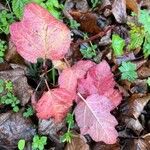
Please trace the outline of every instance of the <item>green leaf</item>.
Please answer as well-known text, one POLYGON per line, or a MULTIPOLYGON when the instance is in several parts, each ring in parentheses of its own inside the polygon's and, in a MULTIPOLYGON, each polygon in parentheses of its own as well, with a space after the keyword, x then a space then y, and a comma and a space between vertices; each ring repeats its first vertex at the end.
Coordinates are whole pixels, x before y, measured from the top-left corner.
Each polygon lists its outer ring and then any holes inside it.
POLYGON ((78 29, 80 27, 80 23, 79 23, 75 20, 74 19, 70 19, 69 21, 69 25, 71 29, 78 29))
POLYGON ((62 136, 60 138, 61 143, 62 142, 66 142, 71 143, 71 140, 73 136, 72 132, 67 132, 62 136))
POLYGON ((123 49, 125 45, 125 40, 120 37, 119 35, 115 34, 113 34, 112 37, 112 47, 114 51, 115 56, 119 56, 123 55, 123 49))
POLYGON ((148 77, 147 82, 147 83, 150 88, 150 77, 148 77))
POLYGON ((150 34, 146 34, 144 43, 143 48, 144 57, 147 58, 150 54, 150 34))
POLYGON ((31 0, 12 0, 12 8, 14 13, 18 19, 21 19, 23 15, 24 10, 24 6, 31 0))
POLYGON ((23 114, 23 117, 27 118, 33 115, 34 113, 33 109, 30 105, 30 108, 29 106, 23 114))
POLYGON ((18 149, 20 150, 24 150, 25 145, 25 141, 26 140, 22 139, 20 141, 19 139, 18 145, 18 149))
POLYGON ((74 119, 73 114, 68 113, 66 119, 66 121, 71 129, 72 128, 74 127, 74 119))
POLYGON ((147 10, 140 10, 140 14, 138 18, 139 21, 144 27, 145 32, 148 32, 150 35, 150 12, 147 10))
POLYGON ((134 63, 130 62, 122 62, 122 64, 119 68, 119 69, 122 74, 121 75, 121 79, 123 80, 127 79, 126 80, 132 81, 131 82, 135 80, 136 78, 137 80, 138 75, 137 77, 136 66, 134 63))
POLYGON ((143 42, 145 34, 143 27, 140 27, 133 24, 134 25, 130 25, 131 29, 129 33, 130 35, 130 44, 128 46, 129 51, 130 50, 138 48, 140 48, 143 42))
POLYGON ((14 107, 13 108, 14 113, 15 112, 19 112, 19 108, 20 107, 16 106, 14 107))
POLYGON ((102 1, 100 0, 91 0, 92 6, 92 8, 94 8, 102 1))
POLYGON ((5 88, 8 92, 12 92, 13 90, 13 83, 10 81, 5 81, 5 88))
POLYGON ((0 92, 1 94, 4 90, 4 80, 0 79, 0 92))
POLYGON ((87 46, 80 48, 80 51, 84 58, 91 59, 96 56, 96 51, 97 45, 92 45, 91 43, 91 46, 87 46))

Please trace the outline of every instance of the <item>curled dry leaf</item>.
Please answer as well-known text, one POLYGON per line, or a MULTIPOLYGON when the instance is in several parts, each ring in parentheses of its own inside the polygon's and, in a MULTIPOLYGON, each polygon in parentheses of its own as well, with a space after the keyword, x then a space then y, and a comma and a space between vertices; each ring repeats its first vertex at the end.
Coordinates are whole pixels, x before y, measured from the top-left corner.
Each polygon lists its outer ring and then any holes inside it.
POLYGON ((125 113, 126 115, 131 117, 135 119, 138 119, 139 116, 148 102, 150 101, 150 95, 148 95, 141 97, 137 97, 137 96, 136 94, 134 98, 134 94, 130 99, 128 105, 126 106, 127 108, 125 113))
POLYGON ((126 11, 126 1, 124 0, 115 0, 112 6, 112 12, 114 16, 117 21, 117 22, 121 23, 125 23, 126 21, 127 16, 126 11))
POLYGON ((73 135, 73 140, 72 138, 71 143, 67 143, 66 148, 65 146, 65 150, 90 150, 89 146, 86 142, 86 139, 81 135, 73 135))
POLYGON ((107 144, 114 144, 118 135, 117 131, 115 130, 115 126, 118 124, 116 119, 115 118, 115 117, 110 114, 110 111, 112 108, 113 107, 111 102, 104 96, 99 96, 98 94, 94 94, 90 96, 85 100, 81 101, 80 101, 75 109, 75 114, 77 123, 80 128, 81 134, 86 135, 84 134, 89 134, 95 142, 103 141, 107 144))
POLYGON ((64 57, 64 56, 68 51, 70 44, 71 40, 70 33, 69 29, 61 22, 57 20, 45 9, 38 5, 34 3, 31 3, 25 6, 24 15, 22 21, 17 23, 13 23, 10 27, 10 32, 12 41, 13 41, 17 48, 18 53, 25 59, 31 62, 35 63, 38 57, 39 58, 43 58, 43 59, 47 58, 53 60, 58 60, 64 57))
POLYGON ((60 122, 63 120, 67 113, 69 109, 72 105, 73 99, 73 95, 65 89, 61 88, 56 88, 56 89, 49 91, 45 92, 40 99, 36 105, 36 109, 38 118, 45 119, 54 118, 54 121, 59 123, 60 122))

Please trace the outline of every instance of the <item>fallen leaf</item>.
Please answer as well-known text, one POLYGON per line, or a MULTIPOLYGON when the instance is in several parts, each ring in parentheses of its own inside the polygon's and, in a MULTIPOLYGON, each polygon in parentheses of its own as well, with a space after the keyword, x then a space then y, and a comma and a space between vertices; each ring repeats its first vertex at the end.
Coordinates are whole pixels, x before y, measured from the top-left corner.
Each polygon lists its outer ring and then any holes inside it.
POLYGON ((115 0, 112 6, 112 12, 114 16, 117 21, 117 22, 121 23, 125 23, 126 21, 127 16, 126 11, 126 1, 124 0, 115 0))
POLYGON ((76 94, 77 82, 77 78, 73 69, 72 68, 68 68, 64 70, 62 70, 64 71, 60 74, 58 82, 60 87, 61 88, 67 89, 66 90, 71 92, 74 96, 75 98, 76 94))
POLYGON ((70 13, 73 18, 78 22, 80 23, 80 27, 83 31, 95 34, 99 33, 99 32, 103 30, 98 26, 97 21, 98 21, 98 17, 97 14, 89 12, 83 13, 84 12, 75 11, 71 11, 70 13))
POLYGON ((66 11, 70 11, 74 9, 75 9, 81 12, 87 12, 89 8, 89 6, 87 0, 66 0, 65 3, 64 10, 66 11))
POLYGON ((20 139, 23 139, 27 141, 31 140, 33 136, 34 135, 36 134, 36 130, 33 125, 30 119, 24 118, 23 119, 22 113, 14 113, 9 112, 1 114, 0 115, 0 144, 1 150, 4 149, 8 150, 17 148, 17 144, 20 139))
POLYGON ((85 98, 86 97, 92 94, 98 93, 107 97, 114 103, 114 106, 118 106, 118 105, 121 101, 121 96, 117 89, 116 91, 114 88, 115 84, 115 83, 112 72, 111 73, 110 67, 106 61, 103 61, 97 65, 94 66, 90 68, 86 76, 86 78, 79 79, 78 82, 78 92, 82 94, 85 98))
POLYGON ((46 135, 55 143, 57 143, 55 144, 59 146, 57 147, 61 146, 62 143, 60 141, 59 134, 58 134, 61 129, 65 127, 65 121, 61 122, 62 123, 57 123, 52 119, 46 120, 42 120, 40 119, 38 123, 38 133, 42 135, 46 135))
POLYGON ((150 68, 145 66, 142 66, 142 67, 137 70, 137 71, 139 78, 148 78, 150 75, 150 68))
POLYGON ((114 144, 106 144, 103 142, 100 142, 96 143, 93 147, 92 145, 92 150, 120 150, 120 146, 118 142, 114 144))
POLYGON ((12 69, 11 69, 4 71, 0 71, 0 78, 4 80, 8 80, 12 81, 14 87, 14 91, 15 95, 20 101, 21 105, 24 106, 29 102, 31 95, 33 91, 31 87, 28 84, 27 79, 25 75, 25 67, 23 67, 19 65, 13 64, 15 65, 11 64, 12 69))
POLYGON ((61 88, 56 88, 50 91, 45 92, 40 99, 36 105, 36 109, 38 118, 45 119, 54 118, 54 121, 59 123, 60 122, 63 120, 69 110, 69 109, 72 105, 73 99, 73 95, 65 89, 61 88))
POLYGON ((80 135, 73 135, 73 137, 71 141, 71 143, 67 143, 67 146, 66 144, 65 150, 90 150, 89 146, 86 142, 86 138, 85 140, 84 136, 80 135))
POLYGON ((78 79, 83 78, 84 78, 84 77, 89 69, 97 64, 95 64, 95 63, 89 60, 81 60, 79 61, 74 65, 72 67, 75 71, 75 73, 78 79))
POLYGON ((75 95, 76 95, 77 84, 77 80, 84 77, 87 72, 89 69, 90 68, 95 65, 95 63, 91 61, 85 60, 87 61, 82 60, 80 61, 79 61, 74 65, 71 67, 64 70, 63 71, 60 75, 58 81, 60 87, 65 89, 69 91, 75 95))
POLYGON ((147 134, 141 137, 142 138, 134 139, 129 139, 125 140, 125 144, 123 145, 124 149, 125 150, 149 150, 150 146, 150 134, 147 134))
POLYGON ((47 58, 53 60, 57 60, 63 58, 64 56, 68 51, 70 44, 71 40, 70 33, 69 29, 61 22, 57 20, 46 10, 40 6, 34 3, 31 3, 26 5, 23 18, 21 22, 14 23, 10 26, 10 30, 11 38, 17 48, 17 51, 22 57, 30 62, 35 63, 38 57, 39 58, 43 58, 43 59, 47 58))
POLYGON ((112 104, 110 100, 104 96, 101 96, 97 94, 94 94, 90 96, 85 100, 82 98, 83 101, 80 101, 76 107, 75 110, 75 114, 76 120, 80 129, 82 135, 89 134, 94 141, 98 142, 102 141, 106 143, 107 144, 114 144, 118 135, 117 131, 115 130, 115 126, 118 124, 116 119, 115 118, 115 117, 110 114, 110 110, 112 109, 112 104))
POLYGON ((137 3, 136 0, 126 0, 126 4, 127 8, 131 9, 131 10, 137 14, 138 14, 139 8, 137 3))
POLYGON ((142 97, 139 95, 140 96, 136 95, 132 95, 132 97, 130 98, 128 103, 126 107, 125 115, 129 116, 135 119, 138 119, 139 116, 148 102, 150 101, 150 95, 142 96, 142 97))

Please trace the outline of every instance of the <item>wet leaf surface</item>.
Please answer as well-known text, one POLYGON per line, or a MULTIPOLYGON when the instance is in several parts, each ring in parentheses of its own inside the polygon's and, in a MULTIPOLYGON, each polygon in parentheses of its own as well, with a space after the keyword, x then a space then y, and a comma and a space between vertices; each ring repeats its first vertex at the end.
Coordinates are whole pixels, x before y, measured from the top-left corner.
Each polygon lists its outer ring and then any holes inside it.
POLYGON ((21 139, 25 139, 27 141, 31 140, 33 135, 37 132, 36 131, 30 119, 24 119, 21 113, 16 113, 8 112, 0 115, 0 144, 1 148, 5 148, 7 150, 13 149, 17 147, 17 142, 21 139))

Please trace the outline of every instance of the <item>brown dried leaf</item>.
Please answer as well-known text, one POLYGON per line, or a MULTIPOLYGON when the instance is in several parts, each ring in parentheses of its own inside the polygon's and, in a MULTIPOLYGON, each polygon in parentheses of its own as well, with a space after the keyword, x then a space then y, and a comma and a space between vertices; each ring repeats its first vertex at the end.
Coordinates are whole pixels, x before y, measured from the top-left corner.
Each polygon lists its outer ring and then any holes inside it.
POLYGON ((141 78, 148 78, 150 75, 150 68, 146 67, 147 66, 142 66, 142 67, 138 69, 137 74, 138 72, 138 77, 141 78))
POLYGON ((57 143, 58 146, 62 146, 61 145, 60 139, 58 133, 61 129, 65 127, 65 123, 64 121, 60 123, 55 123, 53 119, 46 120, 42 120, 40 119, 38 123, 38 133, 42 135, 47 135, 52 140, 56 143, 57 143))
POLYGON ((16 50, 16 48, 13 42, 9 41, 9 47, 7 52, 5 56, 6 61, 10 63, 14 63, 22 65, 26 64, 24 62, 24 59, 20 56, 16 50))
POLYGON ((11 80, 13 83, 14 88, 14 92, 17 97, 20 101, 22 106, 23 106, 28 103, 28 102, 30 99, 31 93, 32 95, 32 90, 30 86, 29 86, 27 82, 27 78, 25 76, 24 68, 22 66, 16 65, 11 65, 13 69, 8 70, 4 71, 0 71, 0 78, 4 80, 11 80))
POLYGON ((142 136, 142 138, 136 139, 132 139, 134 140, 130 139, 126 140, 124 146, 123 145, 124 149, 122 150, 149 150, 150 148, 150 134, 145 134, 147 135, 142 136))
POLYGON ((126 4, 127 8, 131 9, 132 11, 138 14, 139 8, 137 3, 136 0, 126 0, 126 4))
POLYGON ((114 144, 106 144, 102 142, 99 142, 95 144, 92 148, 92 150, 120 150, 120 146, 118 142, 114 144))
POLYGON ((65 150, 90 150, 89 146, 86 142, 86 139, 81 135, 74 135, 72 140, 71 143, 67 143, 66 148, 65 146, 65 150))
POLYGON ((80 23, 81 26, 80 27, 83 31, 95 34, 100 32, 101 30, 101 29, 97 24, 98 17, 97 14, 89 12, 84 13, 77 11, 71 11, 70 13, 75 20, 80 23))
POLYGON ((142 96, 142 97, 139 95, 135 95, 136 94, 132 95, 132 96, 129 101, 128 105, 125 107, 127 108, 126 111, 126 115, 131 117, 135 119, 138 119, 139 116, 148 102, 149 102, 150 98, 150 95, 142 96))
POLYGON ((30 119, 24 119, 21 113, 13 113, 9 112, 0 115, 0 149, 3 150, 12 150, 17 147, 17 142, 21 139, 25 139, 27 141, 31 140, 33 135, 36 133, 36 129, 33 126, 30 119))
POLYGON ((126 21, 127 16, 126 11, 126 4, 125 0, 115 0, 112 6, 112 12, 114 16, 117 21, 117 22, 121 23, 125 23, 126 21))

